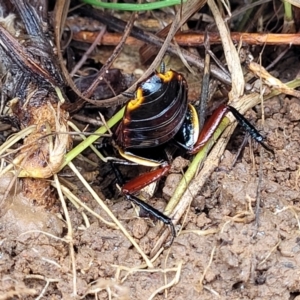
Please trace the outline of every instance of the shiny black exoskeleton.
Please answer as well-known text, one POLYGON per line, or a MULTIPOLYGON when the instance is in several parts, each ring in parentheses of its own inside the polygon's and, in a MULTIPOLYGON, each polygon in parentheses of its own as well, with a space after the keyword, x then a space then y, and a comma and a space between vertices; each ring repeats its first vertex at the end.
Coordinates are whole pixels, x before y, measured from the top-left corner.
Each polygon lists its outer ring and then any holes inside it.
POLYGON ((130 100, 127 104, 123 118, 116 131, 116 142, 120 155, 130 161, 143 165, 151 167, 163 166, 161 168, 142 175, 135 179, 123 185, 122 191, 125 195, 127 199, 133 202, 166 224, 170 226, 173 237, 175 236, 175 229, 171 219, 167 216, 152 207, 132 194, 154 181, 168 172, 169 168, 165 161, 157 158, 157 156, 166 143, 172 140, 192 154, 196 153, 211 137, 224 116, 228 111, 232 112, 239 124, 245 128, 255 140, 268 150, 272 150, 263 142, 263 138, 257 130, 234 108, 230 106, 222 105, 217 109, 206 123, 200 133, 198 115, 195 108, 188 101, 188 89, 186 81, 182 75, 172 70, 165 72, 164 68, 160 72, 156 72, 147 79, 139 84, 135 93, 134 99, 130 100))

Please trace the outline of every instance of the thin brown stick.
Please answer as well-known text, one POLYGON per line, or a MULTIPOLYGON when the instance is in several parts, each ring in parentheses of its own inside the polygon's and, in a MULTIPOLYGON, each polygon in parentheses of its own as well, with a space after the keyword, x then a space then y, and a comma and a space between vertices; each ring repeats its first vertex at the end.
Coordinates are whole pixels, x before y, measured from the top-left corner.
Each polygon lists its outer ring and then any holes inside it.
MULTIPOLYGON (((117 45, 112 54, 103 66, 97 75, 97 77, 88 89, 84 92, 84 96, 87 97, 91 97, 91 96, 101 81, 105 73, 111 66, 114 61, 120 53, 122 50, 126 40, 129 35, 132 28, 137 15, 136 13, 133 13, 130 19, 125 28, 125 30, 119 44, 117 45)), ((90 100, 89 102, 97 105, 99 101, 90 100)))
POLYGON ((101 44, 102 39, 104 34, 106 30, 106 26, 103 26, 99 33, 98 34, 96 38, 92 44, 84 54, 79 61, 75 66, 71 72, 70 75, 72 78, 76 73, 82 66, 85 62, 89 56, 96 47, 97 45, 101 44))
MULTIPOLYGON (((257 33, 251 33, 233 32, 230 34, 232 40, 237 43, 244 42, 250 45, 300 45, 300 33, 288 34, 257 33)), ((185 46, 196 47, 204 45, 205 33, 203 32, 180 32, 176 34, 174 38, 176 42, 181 46, 185 46)), ((73 39, 77 41, 92 43, 95 39, 98 34, 97 32, 83 31, 73 32, 73 39)), ((101 43, 103 45, 107 45, 114 46, 118 44, 122 37, 122 34, 118 33, 112 33, 106 32, 103 36, 101 43)), ((215 32, 209 32, 208 35, 210 44, 221 44, 221 39, 219 33, 215 32)), ((144 42, 133 37, 128 37, 126 41, 126 45, 131 45, 140 46, 144 45, 144 42)))

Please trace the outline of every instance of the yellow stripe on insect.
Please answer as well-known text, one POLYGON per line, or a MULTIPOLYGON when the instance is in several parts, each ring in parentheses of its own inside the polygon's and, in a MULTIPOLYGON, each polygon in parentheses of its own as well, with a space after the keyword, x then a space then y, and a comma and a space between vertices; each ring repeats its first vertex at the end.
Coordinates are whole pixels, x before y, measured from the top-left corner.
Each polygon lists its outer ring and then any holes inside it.
POLYGON ((157 76, 163 80, 163 82, 167 82, 171 81, 174 77, 175 74, 174 71, 170 70, 164 73, 157 73, 157 76))
POLYGON ((139 87, 136 92, 136 96, 135 99, 134 99, 130 101, 129 102, 127 106, 127 109, 130 111, 137 109, 143 102, 144 101, 143 90, 141 87, 139 87))
POLYGON ((198 114, 194 106, 190 104, 188 104, 188 106, 191 112, 193 128, 194 133, 193 134, 193 138, 195 144, 197 142, 200 133, 199 126, 199 121, 198 114))

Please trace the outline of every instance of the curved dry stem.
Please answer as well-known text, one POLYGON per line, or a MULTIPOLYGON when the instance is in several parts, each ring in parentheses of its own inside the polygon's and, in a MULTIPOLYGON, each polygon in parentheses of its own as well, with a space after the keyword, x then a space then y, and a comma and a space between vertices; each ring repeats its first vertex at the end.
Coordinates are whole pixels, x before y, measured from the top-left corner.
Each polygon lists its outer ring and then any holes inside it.
POLYGON ((20 140, 22 139, 36 130, 36 125, 32 125, 23 129, 17 133, 9 137, 0 147, 0 156, 2 155, 15 144, 20 140))
POLYGON ((216 25, 218 28, 221 37, 222 45, 224 49, 224 53, 229 70, 231 75, 232 81, 232 89, 229 95, 230 100, 237 99, 244 94, 244 87, 245 83, 240 61, 239 56, 231 38, 229 30, 227 25, 222 17, 220 12, 214 0, 208 0, 207 2, 214 17, 216 25))
MULTIPOLYGON (((80 206, 81 207, 83 208, 102 222, 108 226, 112 228, 117 229, 118 227, 114 224, 116 223, 109 222, 103 218, 98 214, 95 212, 84 203, 65 186, 61 185, 61 189, 63 193, 73 204, 78 210, 80 206)), ((56 187, 56 183, 54 182, 51 184, 55 187, 56 187)))
POLYGON ((73 295, 76 296, 77 294, 77 276, 76 269, 75 254, 73 244, 73 231, 71 222, 70 218, 66 204, 57 175, 55 173, 54 178, 54 179, 59 197, 65 216, 68 230, 66 238, 69 244, 69 251, 71 259, 72 270, 73 278, 73 295))
POLYGON ((277 248, 280 244, 281 242, 281 240, 279 240, 274 247, 270 250, 266 256, 258 265, 259 266, 263 264, 270 256, 277 248))
POLYGON ((59 281, 58 277, 57 279, 48 278, 44 276, 40 275, 26 275, 25 278, 28 279, 34 279, 46 281, 46 283, 44 287, 38 296, 38 297, 35 298, 35 300, 39 300, 42 299, 42 298, 46 292, 48 288, 50 283, 59 282, 59 281))
POLYGON ((176 273, 172 281, 171 281, 167 284, 162 286, 152 293, 150 297, 147 299, 151 300, 158 294, 167 289, 177 284, 179 281, 182 268, 183 262, 179 262, 176 273))
POLYGON ((216 246, 214 246, 211 252, 210 258, 208 263, 204 270, 202 276, 201 274, 200 280, 197 286, 196 285, 196 290, 199 292, 201 292, 203 288, 203 281, 207 272, 209 269, 212 263, 214 255, 216 250, 216 246))
POLYGON ((130 296, 129 288, 122 286, 118 284, 112 279, 107 279, 101 278, 89 284, 87 291, 80 299, 86 299, 86 296, 90 294, 94 294, 95 295, 95 299, 98 299, 97 294, 103 290, 107 290, 108 298, 109 300, 114 299, 125 300, 129 300, 130 298, 129 294, 130 296))

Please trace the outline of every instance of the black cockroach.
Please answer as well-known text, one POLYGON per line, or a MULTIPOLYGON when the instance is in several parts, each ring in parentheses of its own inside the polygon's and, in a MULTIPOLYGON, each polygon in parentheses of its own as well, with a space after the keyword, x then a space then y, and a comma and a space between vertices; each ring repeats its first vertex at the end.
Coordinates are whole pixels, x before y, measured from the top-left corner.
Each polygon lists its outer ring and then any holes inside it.
POLYGON ((118 150, 121 156, 128 160, 141 165, 160 168, 141 175, 137 178, 123 185, 121 190, 127 199, 136 204, 150 214, 170 226, 171 231, 173 238, 177 235, 171 219, 134 195, 132 195, 147 185, 155 181, 167 173, 170 167, 166 161, 161 158, 161 149, 171 141, 175 142, 191 154, 197 153, 211 137, 226 113, 230 111, 235 117, 240 125, 257 141, 265 148, 269 151, 273 151, 263 142, 263 136, 233 107, 226 105, 219 106, 205 124, 201 131, 199 129, 199 121, 197 112, 194 106, 188 103, 188 89, 186 81, 183 75, 172 70, 165 72, 164 67, 158 72, 154 73, 147 79, 139 84, 135 93, 134 99, 130 100, 127 104, 123 118, 116 130, 116 141, 118 150))

